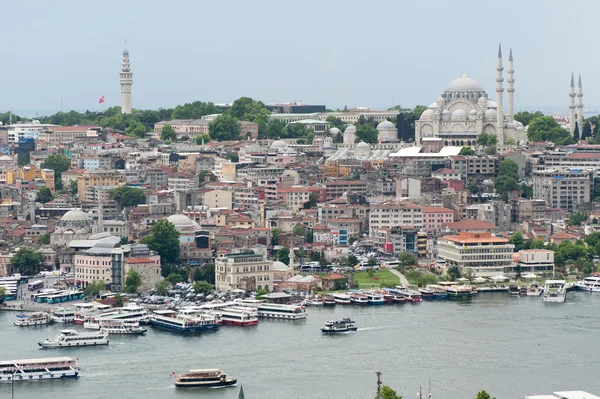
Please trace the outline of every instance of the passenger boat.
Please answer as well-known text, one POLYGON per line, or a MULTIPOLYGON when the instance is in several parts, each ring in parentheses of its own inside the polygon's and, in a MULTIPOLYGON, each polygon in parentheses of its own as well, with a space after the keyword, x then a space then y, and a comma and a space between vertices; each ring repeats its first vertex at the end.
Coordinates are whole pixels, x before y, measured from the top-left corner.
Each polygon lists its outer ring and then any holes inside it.
POLYGON ((49 324, 53 321, 51 315, 45 312, 36 312, 31 314, 23 315, 18 315, 16 321, 15 319, 14 325, 21 327, 28 326, 34 326, 45 325, 49 324))
POLYGON ((71 308, 64 308, 62 309, 58 309, 53 312, 52 316, 51 316, 53 321, 59 323, 70 323, 74 321, 75 313, 75 309, 71 308))
POLYGON ((138 326, 127 326, 123 324, 117 324, 113 325, 109 325, 103 328, 99 331, 104 332, 109 334, 130 335, 143 335, 147 332, 147 328, 142 327, 138 326))
POLYGON ((346 294, 339 293, 335 293, 331 295, 334 299, 336 304, 343 305, 348 305, 352 303, 350 295, 346 294))
POLYGON ((415 290, 408 289, 404 289, 401 293, 406 299, 407 302, 417 303, 422 301, 422 297, 420 292, 415 290))
POLYGON ((528 288, 527 286, 523 285, 519 288, 519 295, 523 296, 527 296, 528 288))
POLYGON ((124 319, 136 321, 142 324, 148 324, 149 320, 150 313, 144 308, 140 306, 125 306, 127 307, 117 308, 115 313, 111 312, 108 312, 101 315, 102 318, 117 320, 121 320, 124 319))
POLYGON ((47 339, 44 341, 38 342, 38 345, 43 348, 73 347, 79 347, 103 345, 109 345, 108 333, 103 331, 90 333, 79 333, 74 330, 61 330, 56 339, 54 340, 47 339))
POLYGON ((221 309, 221 319, 223 324, 239 326, 250 326, 258 324, 258 311, 254 308, 238 306, 232 306, 221 309))
POLYGON ((429 299, 434 299, 435 296, 434 291, 434 290, 428 287, 424 288, 419 288, 418 291, 420 292, 422 299, 426 300, 429 299))
POLYGON ((448 299, 448 294, 444 288, 438 285, 428 285, 427 288, 431 289, 433 293, 433 298, 437 300, 448 299))
POLYGON ((217 369, 205 369, 201 370, 190 370, 189 373, 180 375, 175 373, 175 387, 203 387, 208 388, 233 386, 237 383, 237 379, 227 378, 226 374, 224 371, 217 369))
POLYGON ((79 371, 77 360, 69 357, 56 357, 54 358, 26 359, 22 360, 10 360, 0 361, 0 383, 8 383, 13 381, 13 376, 15 382, 26 381, 35 381, 55 379, 77 378, 79 371))
POLYGON ((539 287, 538 283, 536 282, 532 282, 528 288, 527 291, 527 296, 538 296, 542 295, 543 291, 543 289, 539 287))
POLYGON ((353 294, 349 297, 351 298, 351 303, 357 305, 367 305, 368 303, 368 299, 366 295, 360 294, 353 294))
POLYGON ((348 318, 343 319, 338 321, 327 321, 324 327, 320 330, 324 333, 340 333, 354 331, 358 329, 356 326, 354 321, 348 318))
POLYGON ((518 296, 520 293, 519 287, 514 284, 510 284, 508 290, 509 295, 514 296, 518 296))
POLYGON ((471 299, 472 297, 472 288, 469 286, 461 286, 456 285, 452 286, 446 287, 446 291, 448 295, 448 299, 471 299))
POLYGON ((366 294, 367 300, 369 305, 380 305, 384 304, 384 299, 383 295, 375 292, 367 292, 366 294))
POLYGON ((566 280, 547 280, 545 284, 544 291, 541 299, 545 302, 552 302, 561 303, 565 302, 567 293, 566 284, 566 280))
POLYGON ((393 299, 394 303, 401 303, 403 304, 407 302, 406 297, 403 295, 398 293, 394 293, 393 295, 393 299))
POLYGON ((196 316, 187 316, 181 315, 174 311, 170 310, 157 310, 150 316, 150 324, 154 326, 181 332, 197 332, 209 330, 216 330, 219 326, 215 317, 207 314, 196 316))
POLYGON ((600 277, 586 277, 581 281, 576 283, 575 286, 578 289, 590 292, 600 292, 600 277))
POLYGON ((260 317, 282 319, 289 319, 294 320, 307 318, 306 307, 299 305, 286 304, 264 303, 260 303, 258 306, 258 314, 260 317))
POLYGON ((99 317, 97 318, 92 316, 88 317, 83 326, 86 329, 99 330, 106 327, 114 326, 118 325, 122 325, 126 327, 139 327, 139 322, 134 320, 120 319, 104 319, 99 317))
POLYGON ((384 303, 385 304, 393 304, 394 302, 394 295, 393 295, 389 293, 385 293, 381 295, 383 295, 384 303))
POLYGON ((118 311, 115 309, 110 308, 110 306, 106 305, 95 306, 91 304, 82 303, 84 304, 75 304, 75 309, 76 309, 73 322, 76 324, 83 325, 88 317, 101 315, 116 314, 118 311))
POLYGON ((336 303, 335 299, 332 295, 328 295, 326 296, 325 296, 323 301, 325 307, 332 307, 336 305, 336 303))

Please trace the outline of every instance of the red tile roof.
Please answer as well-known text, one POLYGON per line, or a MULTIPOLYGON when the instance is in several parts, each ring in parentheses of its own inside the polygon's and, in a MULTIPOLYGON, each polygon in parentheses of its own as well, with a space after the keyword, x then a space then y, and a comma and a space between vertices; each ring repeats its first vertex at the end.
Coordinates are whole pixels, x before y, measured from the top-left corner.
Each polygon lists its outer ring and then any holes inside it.
POLYGON ((443 225, 451 230, 478 230, 482 229, 484 230, 497 229, 497 226, 491 223, 472 219, 464 219, 457 222, 450 223, 443 225))
POLYGON ((125 260, 125 263, 132 264, 153 263, 154 263, 154 261, 148 258, 130 258, 125 260))
POLYGON ((552 237, 551 235, 551 239, 577 239, 578 237, 579 236, 572 235, 565 232, 560 232, 556 234, 555 233, 552 237))
POLYGON ((448 208, 438 207, 422 207, 422 212, 425 213, 453 213, 453 210, 448 208))
POLYGON ((454 242, 463 244, 474 243, 508 243, 508 239, 494 236, 490 233, 475 233, 461 232, 457 235, 450 235, 442 237, 442 240, 446 240, 454 242))

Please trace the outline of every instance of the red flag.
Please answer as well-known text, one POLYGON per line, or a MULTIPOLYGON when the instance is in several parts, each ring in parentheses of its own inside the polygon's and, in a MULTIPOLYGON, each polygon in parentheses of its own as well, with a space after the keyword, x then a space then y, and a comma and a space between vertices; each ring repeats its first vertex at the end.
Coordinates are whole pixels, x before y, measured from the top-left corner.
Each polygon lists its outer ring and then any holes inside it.
POLYGON ((99 103, 103 103, 104 101, 104 95, 99 99, 99 103))

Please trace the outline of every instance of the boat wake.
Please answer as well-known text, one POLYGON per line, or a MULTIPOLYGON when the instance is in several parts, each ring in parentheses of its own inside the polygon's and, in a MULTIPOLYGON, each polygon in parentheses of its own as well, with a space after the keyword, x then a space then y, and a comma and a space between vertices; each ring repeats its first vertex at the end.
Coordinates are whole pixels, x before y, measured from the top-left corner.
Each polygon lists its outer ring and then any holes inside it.
POLYGON ((384 330, 389 329, 394 327, 392 326, 379 326, 377 327, 360 327, 359 326, 358 331, 371 331, 384 330))

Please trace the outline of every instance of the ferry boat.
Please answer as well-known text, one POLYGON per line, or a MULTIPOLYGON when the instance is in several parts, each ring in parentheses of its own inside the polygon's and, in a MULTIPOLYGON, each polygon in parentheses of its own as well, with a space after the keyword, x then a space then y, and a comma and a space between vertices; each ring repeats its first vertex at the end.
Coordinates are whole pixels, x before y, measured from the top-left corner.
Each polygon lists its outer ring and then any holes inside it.
POLYGON ((422 302, 422 297, 420 292, 415 290, 405 289, 401 291, 401 294, 405 297, 407 302, 414 302, 412 303, 422 302))
POLYGON ((508 290, 509 295, 514 296, 518 296, 520 293, 519 287, 514 284, 510 284, 508 290))
POLYGON ((590 292, 600 292, 600 277, 586 277, 581 281, 576 283, 575 286, 578 289, 590 292))
POLYGON ((73 322, 76 324, 83 325, 88 317, 92 316, 112 314, 118 313, 115 309, 111 309, 109 305, 103 305, 95 306, 91 304, 85 303, 80 304, 75 304, 75 313, 73 322))
POLYGON ((538 296, 542 295, 543 291, 543 289, 539 287, 538 283, 536 282, 532 282, 528 288, 527 291, 527 296, 538 296))
POLYGON ((369 303, 368 300, 367 296, 362 294, 353 294, 349 297, 351 298, 351 303, 357 305, 366 305, 369 303))
POLYGON ((384 303, 385 304, 393 304, 394 302, 394 295, 393 295, 389 293, 385 293, 381 295, 383 295, 384 303))
POLYGON ((332 295, 328 295, 326 296, 325 296, 323 301, 325 307, 332 307, 336 305, 336 301, 334 297, 332 295))
POLYGON ((429 287, 425 287, 427 288, 419 288, 418 291, 420 292, 422 299, 426 300, 429 299, 433 299, 435 298, 435 294, 433 289, 429 287))
POLYGON ((54 358, 26 359, 22 360, 10 360, 0 361, 0 383, 9 383, 13 381, 13 377, 15 382, 24 381, 33 381, 57 379, 78 378, 79 370, 77 360, 69 357, 56 357, 54 358))
POLYGON ((180 375, 175 373, 175 387, 203 387, 208 388, 234 386, 237 383, 237 379, 227 378, 226 374, 224 371, 217 369, 205 369, 201 370, 190 370, 189 373, 180 375))
POLYGON ((128 327, 139 327, 139 322, 134 320, 120 319, 102 319, 104 318, 89 316, 83 324, 83 328, 88 329, 96 330, 100 330, 103 328, 113 326, 122 325, 128 327))
POLYGON ((223 324, 239 326, 250 326, 258 324, 258 313, 256 309, 247 307, 237 306, 232 306, 221 309, 221 319, 223 324))
POLYGON ((446 287, 446 291, 448 295, 448 299, 471 299, 472 297, 472 290, 470 286, 463 286, 453 285, 455 286, 450 286, 446 287))
POLYGON ((18 315, 17 319, 13 324, 20 327, 29 326, 34 326, 45 325, 49 324, 53 321, 51 315, 45 312, 37 312, 26 315, 18 315))
POLYGON ((339 293, 336 293, 332 294, 332 298, 333 297, 336 304, 343 305, 348 305, 352 303, 350 295, 339 293))
POLYGON ((181 332, 195 332, 218 329, 219 325, 217 322, 215 317, 207 314, 199 316, 186 316, 178 314, 174 311, 170 310, 157 310, 150 316, 150 324, 154 326, 181 332))
POLYGON ((367 292, 366 294, 367 300, 369 305, 380 305, 384 304, 384 298, 382 294, 371 292, 367 292))
POLYGON ((356 326, 354 321, 348 318, 343 319, 338 321, 327 321, 324 327, 320 330, 324 333, 340 333, 354 331, 358 329, 356 326))
POLYGON ((47 339, 44 341, 38 342, 38 345, 43 348, 73 347, 79 347, 103 345, 109 345, 108 333, 103 331, 91 333, 79 333, 74 330, 61 330, 56 339, 54 340, 47 339))
POLYGON ((141 324, 148 324, 149 320, 150 313, 144 308, 140 306, 125 306, 127 307, 117 308, 116 313, 110 312, 101 315, 102 318, 104 318, 116 320, 120 320, 124 319, 137 321, 141 324))
POLYGON ((566 284, 566 280, 547 280, 545 284, 544 292, 541 299, 545 302, 552 302, 561 303, 565 302, 567 293, 566 284))
POLYGON ((62 309, 58 309, 54 311, 51 317, 54 322, 61 323, 70 323, 74 321, 75 313, 75 309, 73 308, 64 308, 62 309))
POLYGON ((258 316, 267 318, 288 319, 293 319, 291 320, 303 319, 307 317, 306 308, 300 305, 283 304, 267 303, 260 303, 258 306, 258 316))
POLYGON ((428 285, 427 288, 432 290, 433 294, 433 299, 439 300, 448 299, 448 294, 446 290, 442 287, 438 285, 428 285))
POLYGON ((109 334, 130 335, 143 335, 147 332, 147 328, 142 327, 138 326, 127 326, 124 324, 117 324, 113 325, 109 325, 103 328, 99 331, 104 332, 109 334))

